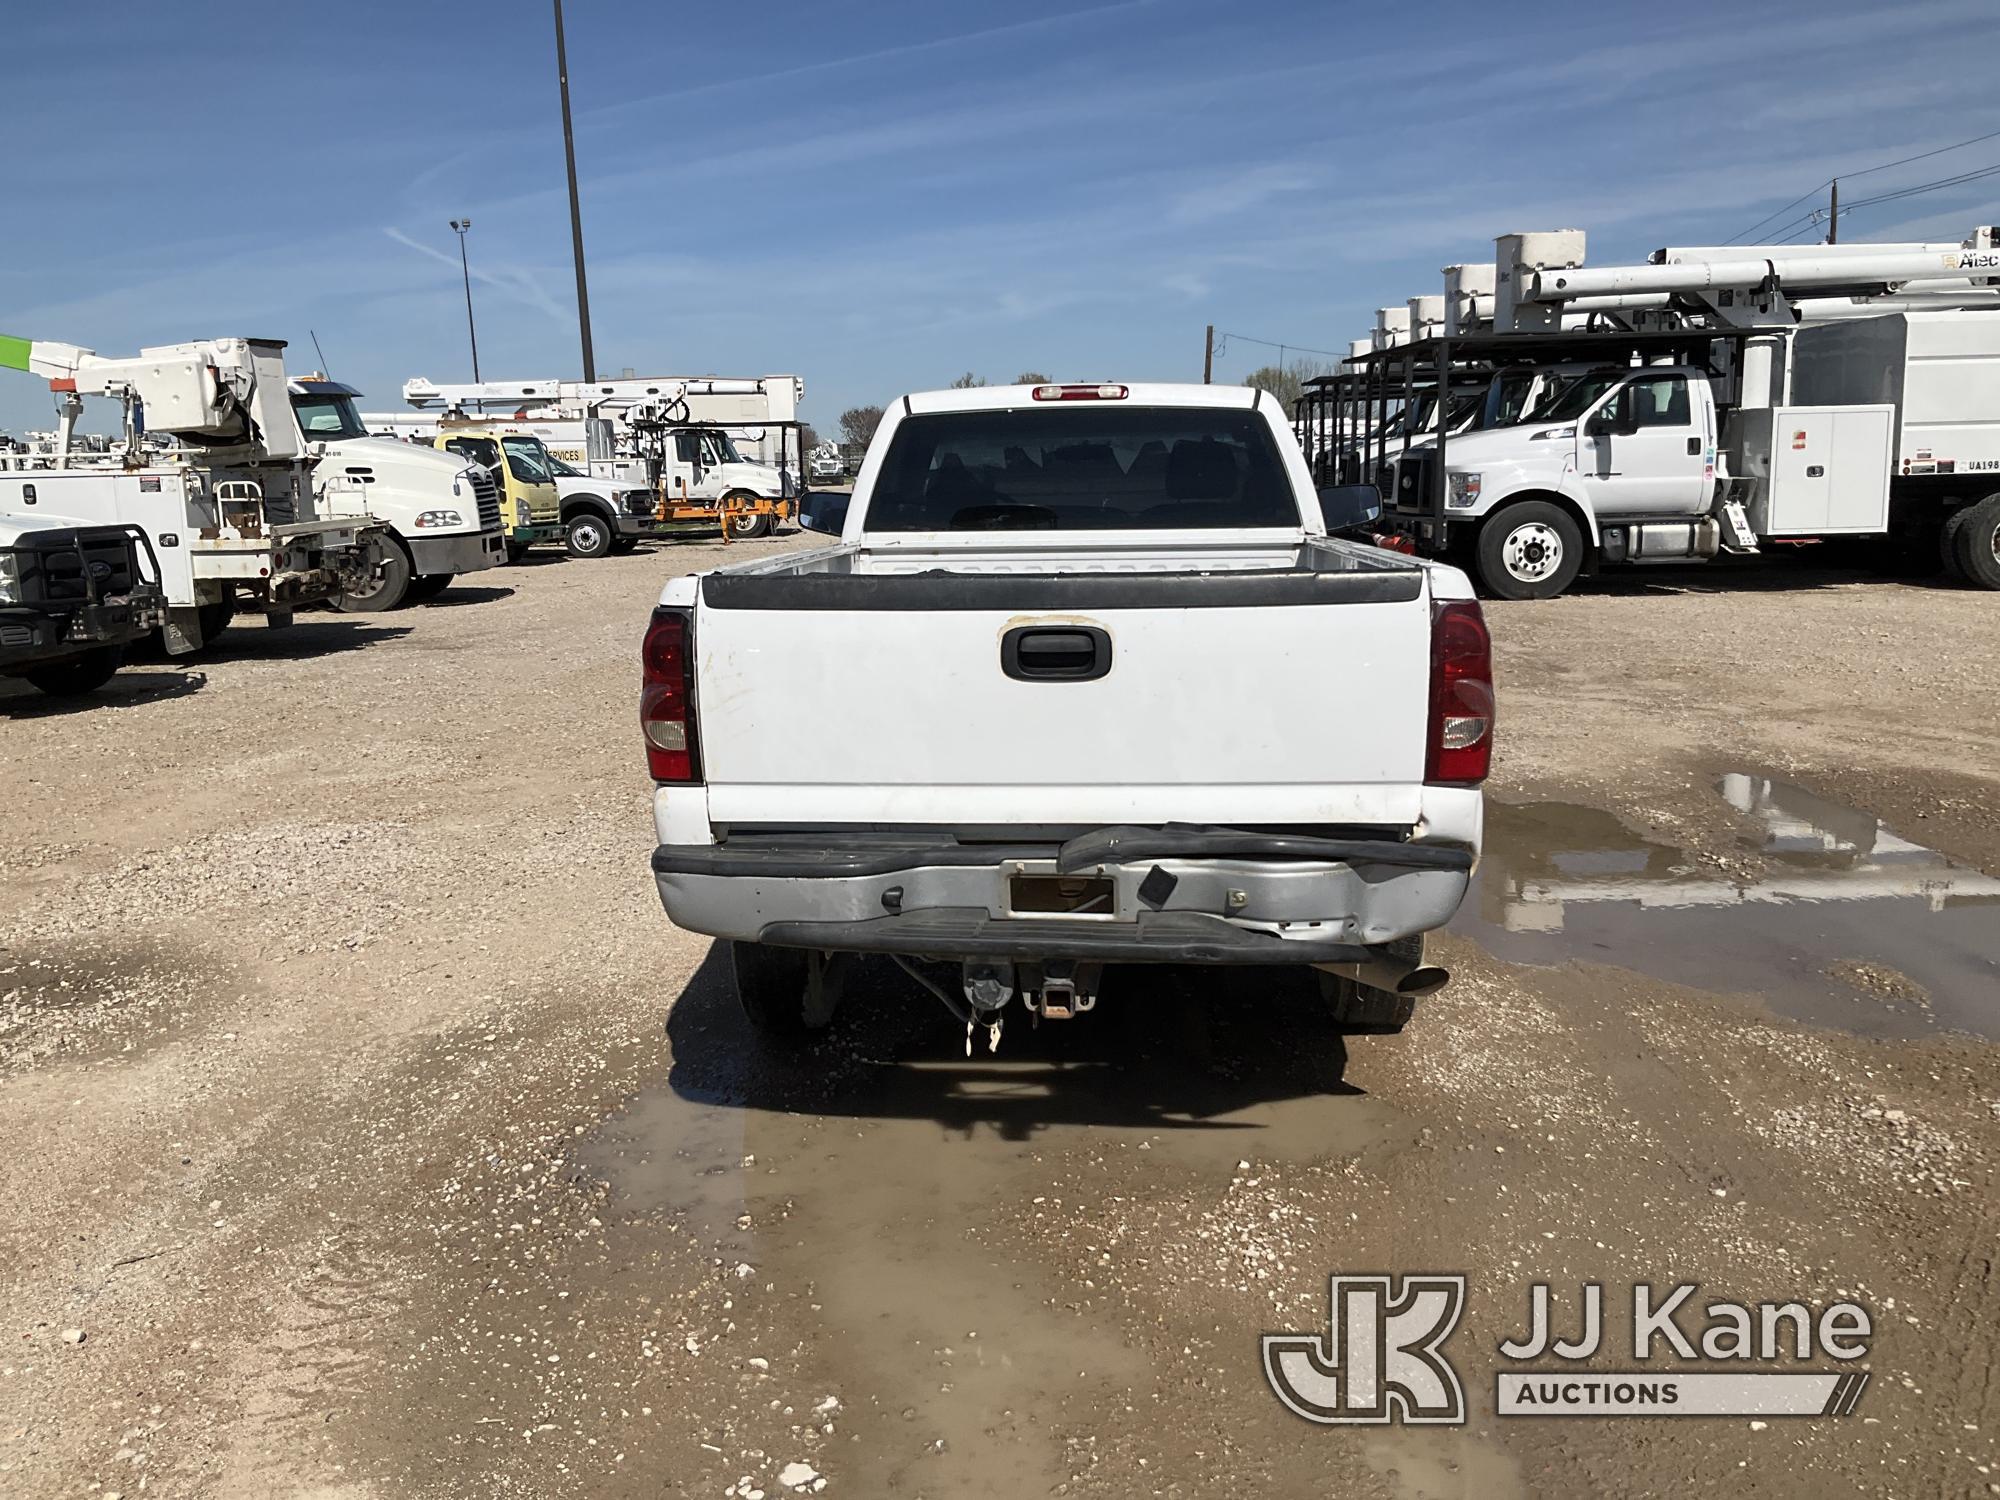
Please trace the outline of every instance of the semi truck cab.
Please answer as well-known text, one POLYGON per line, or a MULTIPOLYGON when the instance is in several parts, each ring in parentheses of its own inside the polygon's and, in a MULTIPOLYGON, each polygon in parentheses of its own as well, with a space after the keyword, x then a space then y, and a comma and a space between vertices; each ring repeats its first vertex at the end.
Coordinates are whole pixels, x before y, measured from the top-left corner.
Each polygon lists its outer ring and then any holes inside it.
POLYGON ((376 612, 437 595, 459 575, 488 569, 506 560, 498 488, 483 469, 454 454, 369 435, 356 407, 357 390, 317 374, 288 382, 292 408, 308 451, 318 455, 311 480, 322 505, 331 510, 374 516, 387 530, 375 544, 368 586, 335 596, 335 606, 350 612, 376 612))

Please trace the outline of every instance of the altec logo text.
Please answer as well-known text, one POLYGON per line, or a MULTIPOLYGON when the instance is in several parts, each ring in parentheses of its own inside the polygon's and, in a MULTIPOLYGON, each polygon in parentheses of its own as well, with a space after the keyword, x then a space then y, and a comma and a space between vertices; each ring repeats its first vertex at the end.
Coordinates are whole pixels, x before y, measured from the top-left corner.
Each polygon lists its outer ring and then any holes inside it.
MULTIPOLYGON (((1645 1369, 1574 1369, 1606 1349, 1604 1286, 1586 1282, 1577 1293, 1572 1337, 1556 1336, 1556 1302, 1546 1283, 1530 1286, 1526 1332, 1499 1343, 1494 1410, 1505 1416, 1845 1416, 1856 1408, 1870 1376, 1852 1364, 1866 1356, 1873 1322, 1865 1307, 1840 1301, 1816 1311, 1796 1301, 1749 1304, 1699 1300, 1698 1285, 1630 1288, 1629 1355, 1645 1369), (1836 1361, 1832 1369, 1768 1368, 1773 1362, 1836 1361), (1736 1368, 1682 1369, 1695 1360, 1736 1368), (1533 1362, 1542 1368, 1504 1368, 1533 1362)), ((1321 1424, 1462 1424, 1467 1416, 1461 1376, 1443 1350, 1466 1309, 1467 1279, 1459 1274, 1331 1276, 1330 1315, 1326 1334, 1267 1334, 1261 1342, 1265 1377, 1287 1409, 1321 1424)))

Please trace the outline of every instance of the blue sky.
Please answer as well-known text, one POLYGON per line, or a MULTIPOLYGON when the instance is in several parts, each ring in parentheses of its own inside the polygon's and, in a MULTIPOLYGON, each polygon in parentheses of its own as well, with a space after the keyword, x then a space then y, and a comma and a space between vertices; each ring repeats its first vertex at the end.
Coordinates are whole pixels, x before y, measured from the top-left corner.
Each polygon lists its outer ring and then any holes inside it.
MULTIPOLYGON (((1202 327, 1329 350, 1366 331, 1376 306, 1440 288, 1445 263, 1488 259, 1497 232, 1583 226, 1593 263, 1638 259, 1655 246, 1726 239, 1826 179, 2000 128, 1990 80, 2000 59, 2000 9, 1989 0, 1916 0, 1912 4, 1424 5, 1123 0, 1119 3, 643 5, 571 0, 569 51, 599 373, 802 374, 809 418, 830 431, 839 410, 976 371, 998 381, 1032 368, 1063 378, 1199 378, 1202 327)), ((293 367, 310 368, 315 329, 334 373, 391 408, 406 377, 470 378, 453 216, 468 215, 482 368, 489 378, 580 374, 549 7, 542 4, 205 3, 17 8, 9 23, 8 208, 0 241, 0 331, 128 353, 142 345, 239 332, 288 338, 293 367)), ((1956 238, 2000 216, 2000 176, 1852 213, 1841 238, 1956 238)), ((1844 184, 1848 200, 2000 162, 1998 138, 1844 184)), ((26 376, 0 376, 0 431, 48 425, 48 395, 26 376)), ((1216 375, 1234 381, 1275 353, 1234 338, 1216 375)))

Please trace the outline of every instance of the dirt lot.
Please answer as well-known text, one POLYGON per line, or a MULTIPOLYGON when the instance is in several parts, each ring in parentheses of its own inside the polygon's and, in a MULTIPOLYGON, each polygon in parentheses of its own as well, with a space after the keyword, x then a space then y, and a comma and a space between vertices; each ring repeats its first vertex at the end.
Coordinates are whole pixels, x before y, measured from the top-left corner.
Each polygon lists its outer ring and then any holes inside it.
POLYGON ((404 613, 236 628, 199 666, 129 669, 99 703, 66 711, 0 686, 0 778, 10 815, 0 865, 0 1494, 26 1496, 782 1495, 786 1480, 832 1495, 1210 1495, 1248 1491, 1414 1497, 1672 1493, 1928 1496, 2000 1492, 1994 1173, 2000 1146, 2000 714, 2000 612, 1993 597, 1827 574, 1649 576, 1544 605, 1494 606, 1505 732, 1481 888, 1436 952, 1458 977, 1400 1039, 1334 1036, 1305 986, 1258 975, 1130 975, 1094 1015, 967 1058, 947 1019, 892 972, 869 974, 835 1039, 798 1071, 754 1064, 713 945, 665 924, 644 867, 651 831, 634 707, 637 639, 661 578, 722 560, 719 545, 594 562, 534 561, 404 613), (1842 1420, 1544 1421, 1493 1417, 1495 1343, 1523 1328, 1527 1285, 1700 1281, 1704 1297, 1865 1301, 1877 1314, 1866 1399, 1842 1420), (1259 1371, 1260 1332, 1324 1330, 1330 1271, 1465 1272, 1472 1299, 1451 1345, 1473 1408, 1464 1429, 1314 1427, 1282 1410, 1259 1371))

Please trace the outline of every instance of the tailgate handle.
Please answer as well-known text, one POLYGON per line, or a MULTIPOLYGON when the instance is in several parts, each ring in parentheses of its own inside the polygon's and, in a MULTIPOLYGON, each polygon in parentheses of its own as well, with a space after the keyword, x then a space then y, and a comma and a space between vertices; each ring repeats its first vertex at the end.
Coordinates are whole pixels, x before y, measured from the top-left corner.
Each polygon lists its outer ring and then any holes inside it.
POLYGON ((1016 680, 1043 681, 1092 681, 1108 675, 1112 660, 1112 645, 1109 633, 1099 627, 1050 626, 1023 626, 1006 631, 1001 643, 1001 665, 1006 676, 1016 680))

